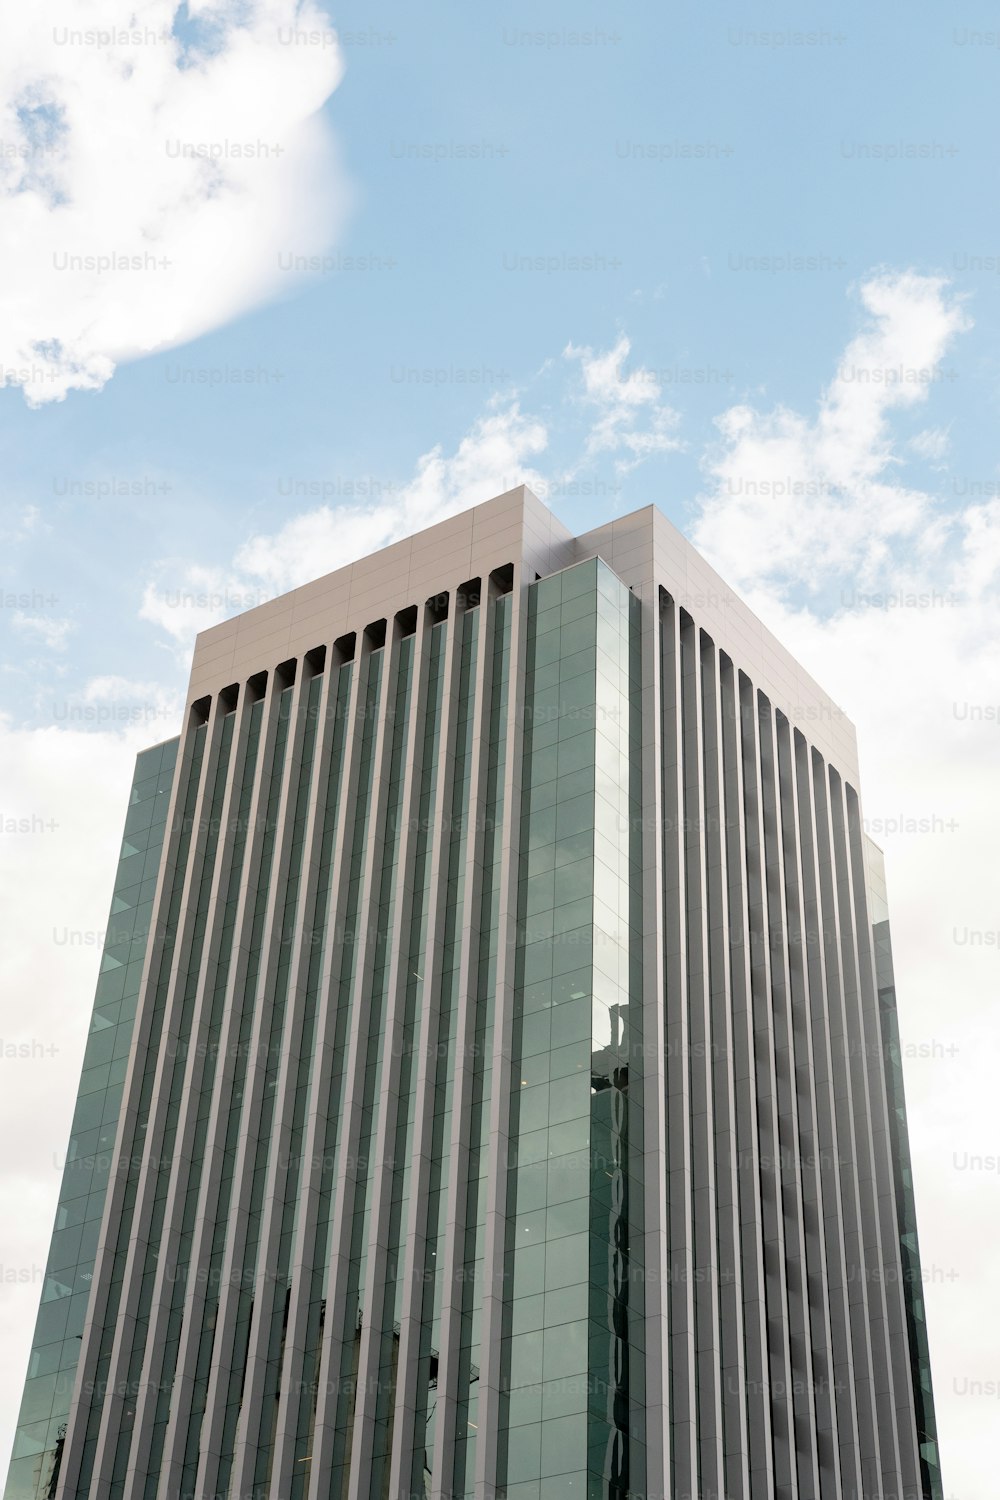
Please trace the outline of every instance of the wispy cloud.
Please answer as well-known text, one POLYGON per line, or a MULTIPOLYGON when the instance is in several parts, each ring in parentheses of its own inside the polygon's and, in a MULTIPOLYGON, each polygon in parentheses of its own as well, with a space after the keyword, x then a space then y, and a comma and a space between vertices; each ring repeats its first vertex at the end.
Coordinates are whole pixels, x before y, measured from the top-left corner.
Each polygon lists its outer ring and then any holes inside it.
POLYGON ((684 446, 677 434, 680 414, 661 400, 661 385, 654 372, 640 366, 625 374, 624 367, 631 351, 631 340, 622 333, 613 347, 603 352, 595 352, 591 347, 568 344, 563 352, 565 359, 579 361, 583 377, 583 402, 593 415, 585 450, 585 459, 591 460, 605 453, 618 455, 615 462, 618 472, 627 472, 652 455, 676 451, 684 446))
POLYGON ((52 526, 45 521, 39 506, 32 504, 24 505, 13 517, 7 527, 0 529, 0 542, 7 545, 16 545, 33 539, 51 532, 52 526))
POLYGON ((935 461, 944 458, 950 448, 950 434, 946 428, 928 428, 922 430, 913 436, 909 444, 912 451, 919 457, 929 461, 935 461))
POLYGON ((748 405, 731 406, 716 420, 722 442, 704 463, 710 485, 700 503, 694 539, 733 584, 763 577, 774 583, 799 583, 851 569, 870 580, 901 538, 918 539, 925 549, 937 544, 941 530, 928 495, 902 482, 902 441, 895 441, 888 422, 892 414, 926 402, 935 384, 950 377, 942 362, 955 336, 969 325, 962 305, 942 278, 887 272, 871 277, 859 289, 866 322, 847 346, 813 417, 783 406, 762 412, 748 405))
POLYGON ((51 616, 33 615, 21 610, 15 610, 11 618, 11 624, 19 634, 36 639, 52 650, 61 651, 65 650, 69 637, 76 627, 73 622, 67 619, 58 619, 51 616))

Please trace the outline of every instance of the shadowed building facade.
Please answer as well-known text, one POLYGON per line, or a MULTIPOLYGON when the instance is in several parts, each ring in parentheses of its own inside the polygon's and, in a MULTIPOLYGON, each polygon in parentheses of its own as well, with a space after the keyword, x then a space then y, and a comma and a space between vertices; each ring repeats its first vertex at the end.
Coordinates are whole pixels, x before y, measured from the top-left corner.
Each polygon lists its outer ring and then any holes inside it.
POLYGON ((519 488, 201 634, 180 737, 138 757, 84 1068, 5 1500, 341 1499, 508 1496, 508 1500, 941 1500, 881 859, 862 831, 855 732, 847 719, 654 507, 574 538, 532 494, 519 488))

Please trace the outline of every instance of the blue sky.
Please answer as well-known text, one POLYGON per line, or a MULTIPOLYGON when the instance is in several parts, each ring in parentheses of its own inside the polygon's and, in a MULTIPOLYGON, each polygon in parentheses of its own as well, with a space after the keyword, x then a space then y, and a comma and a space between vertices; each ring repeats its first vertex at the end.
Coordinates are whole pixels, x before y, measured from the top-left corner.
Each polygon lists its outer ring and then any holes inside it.
MULTIPOLYGON (((679 525, 689 521, 714 416, 737 401, 811 409, 859 318, 852 287, 882 265, 950 276, 976 322, 933 383, 933 425, 951 428, 950 464, 932 466, 910 454, 908 475, 948 503, 956 485, 994 479, 1000 275, 973 269, 977 257, 1000 264, 992 97, 1000 51, 968 40, 991 25, 989 7, 954 13, 933 5, 763 6, 728 2, 666 9, 640 3, 573 6, 547 2, 538 7, 344 6, 335 15, 347 72, 324 108, 344 167, 330 191, 353 202, 329 259, 368 258, 369 269, 332 270, 305 281, 283 272, 275 299, 179 347, 120 365, 106 387, 31 411, 15 387, 0 393, 6 507, 36 505, 59 524, 38 545, 8 556, 8 588, 33 589, 44 571, 69 618, 83 617, 73 649, 92 657, 107 645, 101 626, 131 613, 153 562, 188 553, 195 533, 201 561, 226 561, 242 531, 278 528, 298 507, 287 481, 315 482, 328 494, 408 480, 418 457, 438 444, 451 452, 492 397, 517 388, 526 407, 549 415, 551 458, 574 462, 587 414, 574 403, 571 368, 537 374, 570 343, 607 349, 626 331, 634 362, 659 374, 664 399, 679 410, 684 450, 655 456, 623 477, 607 457, 586 465, 594 494, 552 494, 555 509, 580 527, 655 499, 679 525), (512 269, 518 257, 594 257, 597 269, 512 269), (135 483, 140 495, 108 500, 78 492, 111 481, 135 483), (924 159, 858 159, 870 148, 925 149, 924 159), (91 610, 95 587, 107 598, 108 615, 91 610)), ((285 53, 332 52, 332 32, 284 44, 285 53)), ((154 631, 125 644, 148 653, 154 631)), ((14 711, 32 712, 15 687, 14 711)), ((278 254, 301 254, 293 236, 278 254)))
MULTIPOLYGON (((986 4, 654 3, 343 5, 324 13, 316 0, 146 1, 135 9, 140 39, 70 40, 73 27, 122 25, 113 0, 54 0, 0 50, 0 177, 7 270, 0 287, 0 634, 0 812, 58 823, 58 831, 4 843, 0 903, 20 941, 0 946, 7 1037, 61 1037, 60 1060, 32 1058, 4 1083, 0 1133, 19 1147, 0 1171, 0 1203, 13 1230, 3 1264, 43 1261, 96 966, 92 949, 53 949, 51 921, 86 932, 102 927, 129 763, 138 747, 175 733, 194 629, 526 479, 576 531, 654 501, 695 540, 859 724, 868 818, 887 850, 925 1265, 942 1273, 927 1289, 947 1490, 961 1500, 993 1497, 986 1446, 995 1408, 974 1389, 996 1378, 998 1177, 959 1164, 996 1151, 997 952, 955 934, 997 931, 995 786, 1000 658, 1000 223, 997 211, 997 19, 986 4), (66 256, 137 256, 141 269, 59 269, 66 256), (898 816, 932 821, 930 834, 882 831, 898 816), (16 1124, 30 1106, 40 1132, 23 1150, 16 1124)), ((26 1352, 38 1286, 0 1284, 0 1336, 26 1352)))

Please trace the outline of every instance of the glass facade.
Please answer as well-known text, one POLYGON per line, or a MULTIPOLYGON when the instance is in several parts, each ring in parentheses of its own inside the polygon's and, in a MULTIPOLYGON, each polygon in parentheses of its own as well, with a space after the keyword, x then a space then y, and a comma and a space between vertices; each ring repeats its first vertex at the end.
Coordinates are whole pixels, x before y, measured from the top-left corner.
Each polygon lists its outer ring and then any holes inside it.
POLYGON ((515 977, 509 1184, 500 1470, 510 1500, 564 1500, 596 1493, 616 1500, 645 1491, 643 1462, 641 880, 638 833, 640 754, 638 602, 605 565, 594 559, 537 583, 529 591, 517 959, 515 977))
POLYGON ((857 788, 825 741, 746 670, 740 630, 710 611, 711 630, 658 581, 684 558, 647 511, 576 540, 516 495, 445 523, 441 533, 299 591, 197 648, 194 696, 180 738, 138 758, 79 1097, 5 1500, 479 1500, 764 1500, 942 1500, 886 914, 877 861, 863 839, 857 788))

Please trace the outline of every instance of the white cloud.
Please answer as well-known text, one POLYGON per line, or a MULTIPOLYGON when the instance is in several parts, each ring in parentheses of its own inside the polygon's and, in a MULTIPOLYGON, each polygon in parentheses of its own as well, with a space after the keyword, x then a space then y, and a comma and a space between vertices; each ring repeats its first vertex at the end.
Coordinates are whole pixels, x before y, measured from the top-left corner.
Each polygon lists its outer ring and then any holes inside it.
POLYGON ((186 7, 204 41, 185 45, 172 31, 184 8, 175 0, 149 0, 135 13, 114 0, 54 0, 45 6, 23 7, 0 55, 0 249, 5 269, 0 294, 0 384, 21 385, 31 405, 63 399, 70 390, 98 390, 120 362, 193 339, 273 294, 290 279, 279 259, 317 254, 327 246, 346 199, 329 130, 318 113, 340 80, 343 65, 328 20, 313 0, 208 0, 186 7), (319 31, 330 45, 295 44, 296 31, 319 31))
POLYGON ((891 413, 925 402, 936 381, 948 375, 941 363, 954 336, 968 326, 967 316, 942 279, 907 272, 879 274, 862 284, 859 295, 868 319, 848 345, 813 417, 780 406, 766 413, 745 405, 732 407, 717 419, 722 443, 705 465, 712 485, 701 501, 693 540, 710 555, 728 581, 738 584, 759 577, 811 581, 817 574, 859 569, 862 579, 871 579, 896 542, 921 535, 925 546, 938 540, 931 498, 895 480, 903 460, 891 441, 888 424, 891 413), (811 559, 809 570, 798 567, 807 553, 811 559))
POLYGON ((991 588, 995 588, 1000 576, 1000 500, 995 499, 987 503, 970 507, 963 513, 962 556, 960 575, 965 588, 972 597, 980 597, 991 588))
POLYGON ((930 461, 943 458, 949 450, 950 444, 950 434, 946 428, 928 428, 917 433, 910 441, 909 447, 920 457, 930 461))
POLYGON ((38 505, 28 504, 17 514, 10 529, 0 530, 0 542, 9 545, 18 544, 39 536, 51 533, 52 527, 44 519, 38 505))
POLYGON ((89 679, 80 694, 78 703, 69 702, 69 719, 78 718, 87 723, 122 727, 144 725, 148 727, 147 743, 154 743, 176 732, 180 724, 183 705, 183 693, 165 686, 162 682, 136 680, 110 674, 89 679))
POLYGON ((186 562, 173 564, 165 561, 157 569, 157 580, 146 584, 140 609, 140 617, 160 627, 181 651, 181 658, 186 664, 191 643, 198 632, 234 614, 242 612, 273 597, 275 590, 237 580, 225 569, 186 562))
POLYGON ((684 446, 676 434, 680 414, 661 401, 661 386, 653 371, 640 367, 624 375, 623 367, 631 351, 630 339, 622 333, 614 346, 603 353, 569 343, 562 353, 567 360, 579 360, 583 376, 585 403, 595 411, 594 421, 587 440, 585 457, 590 460, 603 453, 620 453, 615 465, 619 472, 627 472, 652 454, 673 452, 684 446))
POLYGON ((52 651, 64 651, 67 641, 75 628, 71 619, 56 619, 51 615, 30 615, 23 609, 15 609, 10 617, 10 623, 21 636, 33 636, 52 651))
POLYGON ((61 651, 65 649, 69 637, 75 628, 73 621, 46 616, 31 615, 22 610, 15 610, 11 618, 11 624, 19 634, 34 637, 52 650, 61 651))
POLYGON ((505 405, 497 403, 473 426, 450 455, 438 446, 419 458, 412 480, 392 490, 386 487, 382 501, 370 507, 324 505, 290 519, 276 532, 253 535, 238 551, 228 571, 181 563, 161 565, 158 580, 145 588, 140 616, 164 629, 186 653, 198 631, 219 620, 355 560, 406 535, 466 509, 521 483, 544 490, 545 482, 531 462, 548 444, 545 424, 522 413, 516 400, 505 405))

